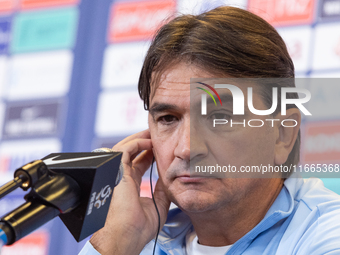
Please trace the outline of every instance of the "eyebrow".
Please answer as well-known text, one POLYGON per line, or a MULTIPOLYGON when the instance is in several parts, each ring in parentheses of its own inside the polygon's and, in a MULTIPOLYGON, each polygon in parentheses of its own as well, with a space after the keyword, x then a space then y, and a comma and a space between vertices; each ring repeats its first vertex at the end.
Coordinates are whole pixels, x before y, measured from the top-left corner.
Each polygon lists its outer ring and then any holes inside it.
POLYGON ((149 111, 152 116, 156 115, 158 113, 171 110, 177 110, 181 109, 177 106, 172 104, 161 103, 157 103, 157 102, 153 104, 149 111))
MULTIPOLYGON (((167 111, 175 111, 182 110, 177 106, 172 104, 162 103, 157 103, 157 102, 153 104, 149 110, 150 114, 153 116, 154 116, 159 113, 167 111)), ((223 105, 223 103, 225 103, 229 104, 233 102, 233 96, 230 94, 221 94, 220 97, 223 105)), ((207 104, 214 104, 214 102, 211 97, 208 97, 207 100, 207 104)), ((218 100, 217 101, 218 103, 218 100)))
MULTIPOLYGON (((221 102, 222 100, 222 106, 225 103, 229 103, 227 104, 233 103, 233 96, 230 94, 220 94, 221 102)), ((207 104, 215 104, 213 100, 209 95, 207 98, 207 104)), ((217 98, 215 99, 218 104, 219 102, 219 101, 217 98)))

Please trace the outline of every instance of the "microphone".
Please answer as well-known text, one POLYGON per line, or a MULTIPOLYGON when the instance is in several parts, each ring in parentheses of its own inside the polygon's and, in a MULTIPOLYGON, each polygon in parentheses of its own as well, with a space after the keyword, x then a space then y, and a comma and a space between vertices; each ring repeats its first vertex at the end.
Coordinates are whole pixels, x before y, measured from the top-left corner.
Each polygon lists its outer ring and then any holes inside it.
MULTIPOLYGON (((123 175, 123 168, 120 162, 122 153, 113 151, 110 149, 102 148, 97 149, 90 153, 53 153, 45 157, 41 160, 31 162, 15 171, 15 178, 22 177, 21 186, 26 191, 29 182, 31 186, 31 191, 24 197, 26 202, 0 219, 0 240, 6 245, 12 244, 54 218, 58 215, 70 232, 78 242, 92 234, 104 226, 109 208, 114 187, 118 184, 123 175), (27 168, 29 164, 33 165, 33 168, 27 168)), ((14 186, 18 186, 18 179, 9 185, 5 184, 5 191, 8 193, 14 186)))

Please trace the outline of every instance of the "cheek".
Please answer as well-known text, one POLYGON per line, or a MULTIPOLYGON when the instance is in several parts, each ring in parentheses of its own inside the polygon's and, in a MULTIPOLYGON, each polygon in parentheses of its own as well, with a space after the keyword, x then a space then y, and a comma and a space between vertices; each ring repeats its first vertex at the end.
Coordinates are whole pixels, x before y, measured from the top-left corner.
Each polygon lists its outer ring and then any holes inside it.
POLYGON ((157 131, 157 128, 151 117, 149 115, 149 128, 153 147, 153 151, 157 164, 157 168, 160 175, 164 174, 171 164, 174 158, 174 139, 170 136, 159 135, 157 131))
POLYGON ((272 128, 268 127, 264 127, 260 128, 248 128, 247 137, 243 145, 242 143, 241 149, 244 155, 243 159, 249 165, 273 164, 275 148, 275 136, 272 128))
POLYGON ((273 131, 267 128, 251 128, 248 127, 240 129, 236 132, 227 133, 222 136, 210 137, 209 146, 212 155, 217 162, 227 162, 227 163, 235 166, 246 165, 252 165, 264 163, 272 163, 274 156, 275 137, 273 131))
POLYGON ((155 138, 151 138, 152 140, 153 147, 153 151, 155 156, 156 162, 157 160, 158 171, 163 172, 165 172, 169 167, 172 161, 173 157, 173 151, 170 145, 161 139, 158 139, 156 136, 155 138))

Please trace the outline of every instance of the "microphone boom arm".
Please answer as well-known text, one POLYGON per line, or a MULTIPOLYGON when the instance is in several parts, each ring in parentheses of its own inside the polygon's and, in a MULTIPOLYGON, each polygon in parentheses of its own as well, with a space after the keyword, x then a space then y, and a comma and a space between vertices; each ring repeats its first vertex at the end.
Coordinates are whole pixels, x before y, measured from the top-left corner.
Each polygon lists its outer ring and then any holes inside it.
POLYGON ((71 176, 59 174, 49 170, 49 174, 37 183, 25 197, 26 202, 3 217, 0 221, 0 227, 5 233, 7 237, 7 246, 22 238, 62 213, 66 213, 72 210, 78 206, 81 199, 81 189, 75 180, 71 176))

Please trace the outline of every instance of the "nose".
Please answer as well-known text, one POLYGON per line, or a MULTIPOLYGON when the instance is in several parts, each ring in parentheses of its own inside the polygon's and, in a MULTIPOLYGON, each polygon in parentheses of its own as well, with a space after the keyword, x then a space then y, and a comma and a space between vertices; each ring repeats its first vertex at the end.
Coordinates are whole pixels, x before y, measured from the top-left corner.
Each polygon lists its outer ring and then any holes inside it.
POLYGON ((189 161, 188 162, 196 157, 203 157, 207 155, 208 153, 208 149, 204 141, 204 137, 201 136, 197 130, 198 129, 194 126, 196 125, 191 125, 189 117, 186 121, 185 119, 177 138, 178 142, 174 152, 176 157, 180 158, 184 160, 189 161))
POLYGON ((175 156, 181 159, 189 162, 190 160, 190 118, 188 119, 183 118, 182 124, 179 130, 177 137, 177 145, 174 152, 175 156))

